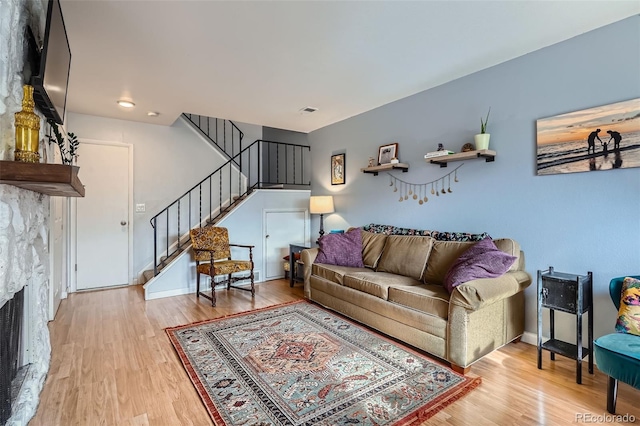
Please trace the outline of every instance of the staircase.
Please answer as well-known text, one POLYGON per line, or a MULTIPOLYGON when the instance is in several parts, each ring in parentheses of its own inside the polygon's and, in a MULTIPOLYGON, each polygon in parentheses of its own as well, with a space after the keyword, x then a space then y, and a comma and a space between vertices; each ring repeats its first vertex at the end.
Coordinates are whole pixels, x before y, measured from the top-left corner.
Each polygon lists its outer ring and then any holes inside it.
POLYGON ((306 188, 310 187, 310 146, 273 141, 257 140, 243 148, 243 132, 231 121, 199 116, 192 114, 182 114, 215 148, 229 159, 215 170, 153 217, 150 221, 153 231, 153 269, 145 270, 138 282, 144 284, 155 277, 184 251, 191 247, 188 231, 194 227, 214 225, 240 205, 256 189, 306 188))

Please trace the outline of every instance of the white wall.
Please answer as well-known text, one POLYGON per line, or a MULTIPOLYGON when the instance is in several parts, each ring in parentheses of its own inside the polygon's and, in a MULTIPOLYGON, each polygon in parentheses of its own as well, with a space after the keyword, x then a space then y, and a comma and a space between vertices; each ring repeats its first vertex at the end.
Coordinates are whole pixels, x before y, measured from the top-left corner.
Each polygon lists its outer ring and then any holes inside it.
MULTIPOLYGON (((134 164, 133 185, 134 189, 132 210, 138 204, 143 203, 147 206, 145 213, 134 213, 133 256, 133 270, 136 277, 153 259, 153 230, 149 222, 151 218, 226 161, 206 140, 195 131, 181 117, 170 127, 78 114, 69 112, 67 120, 67 130, 76 134, 79 138, 123 143, 133 145, 134 164)), ((247 134, 253 137, 261 133, 256 126, 247 126, 247 134)), ((77 153, 82 156, 82 145, 77 153)), ((82 169, 78 175, 82 180, 82 169)), ((245 132, 245 126, 238 125, 245 132)))
MULTIPOLYGON (((288 210, 295 209, 308 210, 310 190, 256 190, 235 210, 217 224, 228 228, 231 243, 253 245, 254 271, 258 273, 260 282, 264 276, 264 232, 263 213, 265 209, 279 209, 288 210)), ((166 267, 156 278, 145 285, 145 299, 152 299, 190 293, 194 293, 196 288, 195 262, 190 249, 188 250, 173 263, 166 267)), ((248 255, 246 249, 232 249, 232 258, 245 259, 248 255)))

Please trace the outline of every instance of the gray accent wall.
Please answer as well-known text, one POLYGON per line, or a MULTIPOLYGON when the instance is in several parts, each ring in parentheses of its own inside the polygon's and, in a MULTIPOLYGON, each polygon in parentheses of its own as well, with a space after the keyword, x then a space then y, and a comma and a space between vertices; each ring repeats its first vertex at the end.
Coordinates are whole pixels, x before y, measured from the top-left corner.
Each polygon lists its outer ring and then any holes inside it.
MULTIPOLYGON (((292 178, 293 176, 300 177, 298 184, 310 182, 311 176, 311 172, 310 153, 291 147, 280 146, 276 151, 276 146, 272 146, 271 152, 262 152, 262 175, 263 181, 272 182, 276 182, 278 178, 276 173, 280 173, 281 178, 285 177, 283 167, 287 167, 286 173, 288 177, 292 178), (295 171, 293 161, 291 156, 295 156, 295 171)), ((267 141, 309 146, 308 134, 299 132, 267 127, 263 127, 263 139, 267 141)))
MULTIPOLYGON (((536 333, 536 271, 552 265, 558 271, 583 274, 594 271, 595 336, 612 332, 616 318, 616 312, 608 296, 608 283, 612 277, 640 273, 640 168, 542 176, 536 176, 536 119, 640 97, 640 15, 629 18, 348 119, 310 133, 308 139, 312 149, 312 195, 334 194, 336 213, 325 216, 325 229, 339 229, 373 223, 446 231, 488 232, 494 238, 509 237, 519 241, 525 254, 527 270, 535 280, 526 292, 526 331, 536 333), (412 200, 400 202, 390 186, 390 177, 383 173, 376 177, 360 172, 370 157, 376 157, 379 145, 399 142, 399 160, 410 165, 409 173, 393 172, 394 176, 415 184, 438 179, 460 163, 452 163, 447 169, 428 164, 423 159, 425 152, 436 150, 438 142, 458 153, 464 143, 471 142, 490 106, 491 110, 488 127, 491 137, 490 148, 498 152, 494 163, 487 163, 481 160, 465 161, 458 173, 459 182, 451 185, 452 193, 436 197, 428 193, 429 201, 423 206, 412 200), (330 185, 329 167, 330 155, 346 152, 346 185, 330 185)), ((575 341, 575 318, 560 313, 556 318, 557 337, 575 341)), ((312 237, 318 228, 318 218, 312 217, 312 237)))

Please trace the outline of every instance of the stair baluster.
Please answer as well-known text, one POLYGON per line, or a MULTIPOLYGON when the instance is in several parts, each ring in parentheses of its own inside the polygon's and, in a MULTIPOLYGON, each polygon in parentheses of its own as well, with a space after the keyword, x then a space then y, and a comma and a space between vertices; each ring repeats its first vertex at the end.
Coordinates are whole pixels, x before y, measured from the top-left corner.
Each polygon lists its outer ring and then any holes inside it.
POLYGON ((195 226, 205 226, 216 223, 232 210, 235 205, 243 201, 253 190, 277 185, 282 188, 287 187, 310 187, 310 176, 304 174, 304 164, 309 162, 310 146, 272 141, 257 140, 243 149, 242 144, 243 133, 230 120, 223 120, 222 129, 224 134, 220 139, 218 118, 212 126, 211 119, 184 113, 185 118, 193 125, 230 159, 149 220, 153 230, 153 270, 145 272, 144 276, 151 275, 155 276, 182 251, 189 247, 188 231, 195 226), (183 231, 181 224, 183 217, 182 203, 188 203, 188 219, 188 229, 183 231), (195 200, 193 195, 197 196, 198 207, 196 218, 193 206, 195 200), (219 203, 214 204, 214 183, 216 179, 218 188, 215 197, 219 203), (209 212, 203 212, 207 196, 209 200, 209 212), (227 126, 231 133, 230 144, 227 144, 227 126), (209 191, 203 192, 203 186, 208 179, 209 191), (281 163, 284 163, 284 174, 281 178, 281 163), (161 255, 158 251, 159 247, 163 248, 161 255), (211 135, 211 130, 215 130, 215 135, 211 135), (293 161, 289 163, 290 159, 289 150, 293 161), (280 147, 285 151, 282 155, 280 147), (272 156, 274 150, 276 155, 272 156))

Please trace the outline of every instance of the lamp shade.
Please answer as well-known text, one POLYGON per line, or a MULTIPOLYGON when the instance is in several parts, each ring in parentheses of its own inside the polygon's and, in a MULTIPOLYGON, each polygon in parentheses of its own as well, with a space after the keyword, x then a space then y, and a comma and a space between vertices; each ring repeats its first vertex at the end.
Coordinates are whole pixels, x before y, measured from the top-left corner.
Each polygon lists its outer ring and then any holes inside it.
POLYGON ((336 210, 334 210, 333 196, 310 196, 310 214, 323 214, 332 213, 336 210))

